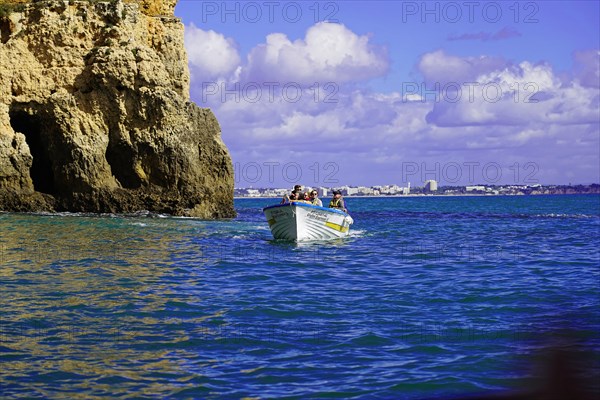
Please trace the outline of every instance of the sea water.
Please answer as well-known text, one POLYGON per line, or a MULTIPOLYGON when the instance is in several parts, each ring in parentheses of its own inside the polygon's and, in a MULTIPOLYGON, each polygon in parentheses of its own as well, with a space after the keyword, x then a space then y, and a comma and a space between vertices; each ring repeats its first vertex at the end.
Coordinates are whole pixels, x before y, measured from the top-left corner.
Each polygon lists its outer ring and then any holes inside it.
POLYGON ((593 378, 599 369, 600 195, 566 196, 351 198, 346 202, 355 221, 350 238, 322 243, 290 243, 273 241, 261 208, 278 200, 242 199, 235 202, 238 218, 226 221, 208 221, 143 214, 125 216, 0 214, 0 398, 222 398, 431 398, 538 390, 546 384, 554 355, 563 353, 560 364, 568 363, 579 384, 598 394, 593 378))

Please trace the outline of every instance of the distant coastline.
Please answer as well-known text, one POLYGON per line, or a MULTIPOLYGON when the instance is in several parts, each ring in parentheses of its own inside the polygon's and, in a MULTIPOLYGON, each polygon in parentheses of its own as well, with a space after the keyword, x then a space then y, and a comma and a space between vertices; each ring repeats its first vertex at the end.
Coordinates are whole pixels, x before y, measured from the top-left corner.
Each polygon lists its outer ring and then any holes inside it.
MULTIPOLYGON (((551 196, 574 195, 585 195, 600 194, 600 193, 552 193, 548 194, 533 194, 527 195, 505 194, 419 194, 397 195, 356 195, 344 196, 350 198, 420 198, 445 197, 503 197, 536 196, 551 196)), ((272 196, 262 196, 258 197, 252 196, 234 196, 234 200, 245 199, 267 200, 280 199, 280 197, 272 196)))
MULTIPOLYGON (((310 188, 319 190, 320 197, 330 197, 332 190, 340 190, 345 197, 362 198, 413 197, 472 196, 522 196, 586 194, 600 194, 600 184, 580 185, 537 185, 518 185, 486 186, 482 185, 472 186, 442 186, 433 190, 421 187, 403 188, 395 185, 366 187, 359 187, 341 186, 329 188, 318 187, 310 188)), ((292 190, 281 188, 236 188, 234 192, 234 199, 252 198, 259 199, 267 199, 280 198, 292 190)))

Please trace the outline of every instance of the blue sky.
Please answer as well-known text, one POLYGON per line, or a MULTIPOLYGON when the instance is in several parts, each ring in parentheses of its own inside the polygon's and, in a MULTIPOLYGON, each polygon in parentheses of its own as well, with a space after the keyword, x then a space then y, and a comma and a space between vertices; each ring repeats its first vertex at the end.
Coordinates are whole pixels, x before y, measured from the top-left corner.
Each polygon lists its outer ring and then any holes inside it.
POLYGON ((207 2, 182 0, 175 10, 185 25, 191 75, 191 97, 198 105, 212 108, 220 122, 223 139, 230 150, 236 171, 236 187, 289 186, 297 181, 313 186, 398 184, 420 186, 425 179, 435 179, 443 184, 547 184, 600 182, 599 78, 600 18, 599 1, 494 2, 423 2, 401 1, 207 2))

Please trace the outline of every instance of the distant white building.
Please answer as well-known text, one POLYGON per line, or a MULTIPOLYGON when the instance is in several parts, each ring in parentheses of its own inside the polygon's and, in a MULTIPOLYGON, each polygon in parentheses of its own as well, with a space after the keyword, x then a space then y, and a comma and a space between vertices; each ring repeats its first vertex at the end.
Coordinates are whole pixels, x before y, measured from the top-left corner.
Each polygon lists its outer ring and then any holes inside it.
POLYGON ((373 188, 360 186, 356 189, 358 190, 358 194, 363 195, 372 195, 374 194, 374 190, 372 189, 373 188))
POLYGON ((424 185, 424 190, 428 192, 433 192, 437 191, 438 187, 438 185, 437 181, 433 180, 427 180, 424 185))
POLYGON ((354 187, 346 187, 342 189, 342 193, 346 196, 350 196, 353 195, 358 194, 358 188, 354 187))
POLYGON ((407 195, 410 194, 410 182, 408 182, 408 186, 407 187, 403 187, 402 189, 402 193, 403 195, 407 195))
POLYGON ((389 187, 389 192, 390 194, 394 194, 399 193, 403 191, 403 188, 398 186, 399 185, 394 184, 389 187))
POLYGON ((486 187, 484 186, 466 186, 465 189, 467 192, 476 191, 486 191, 486 187))
POLYGON ((318 196, 322 198, 328 196, 328 189, 323 187, 319 187, 317 190, 318 196))

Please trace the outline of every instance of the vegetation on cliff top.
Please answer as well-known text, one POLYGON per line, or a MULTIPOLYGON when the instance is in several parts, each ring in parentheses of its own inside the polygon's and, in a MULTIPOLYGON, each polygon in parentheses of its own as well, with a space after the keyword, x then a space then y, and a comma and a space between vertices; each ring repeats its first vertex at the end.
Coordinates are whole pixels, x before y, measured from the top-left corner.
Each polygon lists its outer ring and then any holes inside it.
MULTIPOLYGON (((147 15, 152 16, 156 16, 173 15, 173 11, 177 0, 122 0, 126 3, 138 3, 142 12, 147 15)), ((23 11, 25 5, 45 1, 43 0, 0 0, 0 18, 4 17, 13 12, 18 12, 23 11)), ((91 3, 115 3, 120 0, 75 0, 81 2, 85 1, 91 3)), ((72 3, 74 0, 70 0, 72 3)))
POLYGON ((13 12, 18 12, 23 10, 25 5, 21 3, 4 3, 3 0, 0 0, 0 18, 4 17, 8 15, 13 12))

